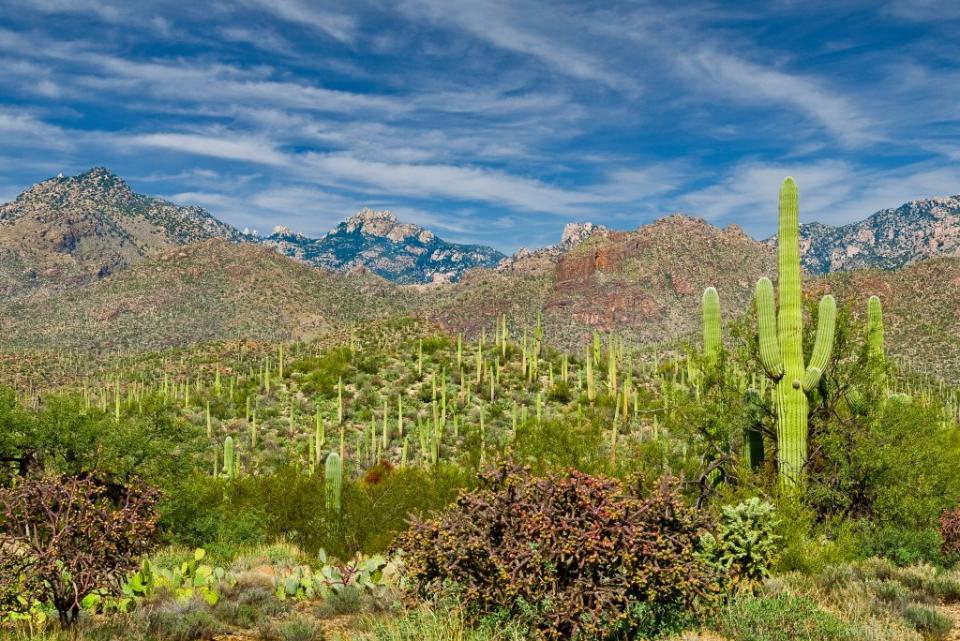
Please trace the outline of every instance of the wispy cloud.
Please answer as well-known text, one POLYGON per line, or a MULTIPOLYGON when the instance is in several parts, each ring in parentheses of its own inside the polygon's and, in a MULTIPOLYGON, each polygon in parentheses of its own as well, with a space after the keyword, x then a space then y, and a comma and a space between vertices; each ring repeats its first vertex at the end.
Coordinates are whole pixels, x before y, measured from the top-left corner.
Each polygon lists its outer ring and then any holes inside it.
POLYGON ((769 236, 775 232, 777 217, 777 196, 780 183, 788 174, 795 178, 799 186, 801 221, 841 225, 860 220, 881 209, 897 206, 909 200, 960 194, 960 168, 940 168, 927 163, 918 163, 892 169, 867 169, 845 162, 825 160, 806 163, 770 164, 752 161, 737 165, 725 178, 710 186, 690 193, 679 199, 685 208, 716 222, 737 222, 759 237, 769 236))
POLYGON ((324 33, 337 40, 348 43, 352 42, 356 38, 357 28, 356 21, 352 16, 323 9, 319 3, 296 0, 243 0, 247 4, 255 6, 284 20, 309 27, 324 33))
POLYGON ((794 108, 819 123, 840 141, 850 145, 860 145, 877 139, 871 132, 871 123, 868 117, 860 113, 849 98, 832 92, 821 83, 802 76, 777 70, 709 48, 692 55, 682 55, 679 60, 699 82, 709 87, 711 91, 742 103, 772 103, 794 108))
POLYGON ((556 240, 562 223, 571 218, 630 228, 666 212, 682 210, 720 222, 739 222, 754 234, 767 235, 778 182, 788 172, 800 179, 804 218, 843 223, 913 197, 960 192, 960 112, 952 90, 960 76, 960 52, 945 35, 956 14, 948 1, 889 2, 879 8, 859 3, 854 21, 844 4, 776 2, 749 8, 700 0, 684 4, 657 1, 586 3, 569 0, 401 0, 397 3, 290 0, 227 0, 197 5, 156 0, 131 3, 118 0, 10 0, 0 8, 0 168, 3 184, 27 185, 51 174, 105 164, 147 190, 203 205, 233 223, 268 230, 277 222, 316 235, 364 205, 390 209, 461 239, 492 243, 504 249, 556 240))
POLYGON ((231 160, 236 160, 259 164, 284 166, 289 164, 290 159, 267 143, 247 138, 230 138, 191 134, 173 133, 155 133, 139 135, 122 139, 124 143, 135 146, 153 147, 188 154, 231 160))
POLYGON ((575 17, 566 17, 562 9, 527 3, 519 5, 498 0, 475 0, 471 2, 448 2, 444 0, 408 0, 400 5, 409 15, 456 27, 497 47, 534 58, 561 74, 577 79, 605 85, 615 89, 637 90, 640 85, 630 73, 611 68, 603 58, 584 49, 567 38, 577 32, 569 27, 576 24, 575 17), (568 19, 567 28, 559 32, 549 32, 544 28, 551 23, 550 18, 563 20, 568 19))

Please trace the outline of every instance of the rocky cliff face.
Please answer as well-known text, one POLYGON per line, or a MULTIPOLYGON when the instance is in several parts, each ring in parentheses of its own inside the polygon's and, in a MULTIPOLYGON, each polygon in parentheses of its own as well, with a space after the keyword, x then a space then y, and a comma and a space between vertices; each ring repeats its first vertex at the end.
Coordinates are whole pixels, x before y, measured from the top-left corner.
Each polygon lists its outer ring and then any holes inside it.
POLYGON ((589 222, 583 223, 568 223, 564 226, 559 243, 532 251, 523 247, 512 255, 501 260, 496 269, 502 271, 527 271, 540 269, 556 262, 565 254, 580 244, 594 236, 606 237, 611 231, 606 227, 589 222))
POLYGON ((472 332, 491 326, 497 316, 504 313, 516 323, 531 322, 541 310, 551 341, 570 348, 581 346, 593 331, 615 331, 639 343, 667 341, 688 335, 696 330, 700 321, 699 306, 703 288, 713 285, 719 289, 725 315, 740 314, 750 303, 757 278, 775 273, 775 254, 771 248, 747 236, 736 226, 719 229, 702 220, 676 214, 626 233, 594 228, 590 234, 570 233, 573 244, 566 249, 558 246, 511 257, 497 270, 478 270, 467 275, 462 282, 453 287, 434 291, 422 314, 454 331, 472 332))
POLYGON ((449 243, 417 225, 400 222, 392 212, 364 209, 340 224, 324 237, 314 240, 281 227, 262 241, 284 254, 319 267, 334 271, 350 271, 363 268, 392 281, 405 284, 458 281, 469 269, 495 266, 503 257, 502 253, 485 246, 449 243))
MULTIPOLYGON (((862 268, 894 270, 925 259, 941 256, 960 256, 960 196, 912 201, 894 209, 881 210, 863 221, 838 227, 817 223, 803 224, 800 229, 802 261, 805 269, 810 273, 819 274, 862 268)), ((775 236, 766 242, 775 245, 775 236)))
POLYGON ((125 268, 171 247, 213 238, 240 241, 243 235, 198 207, 180 207, 164 200, 135 194, 122 179, 103 168, 95 168, 77 176, 52 178, 36 184, 11 203, 0 205, 0 295, 13 295, 41 288, 58 289, 88 282, 125 268))

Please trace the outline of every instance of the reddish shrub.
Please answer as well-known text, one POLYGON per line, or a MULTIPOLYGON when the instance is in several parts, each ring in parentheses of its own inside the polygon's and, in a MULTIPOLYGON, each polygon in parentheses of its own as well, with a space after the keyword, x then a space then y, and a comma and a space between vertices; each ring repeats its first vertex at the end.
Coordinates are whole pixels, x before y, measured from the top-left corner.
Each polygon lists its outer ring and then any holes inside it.
POLYGON ((392 464, 387 460, 380 460, 377 464, 366 471, 363 477, 363 482, 369 485, 376 485, 382 482, 387 475, 394 469, 392 464))
POLYGON ((949 557, 955 558, 960 557, 960 506, 954 509, 944 512, 941 516, 941 524, 940 531, 943 542, 943 551, 949 557))
POLYGON ((138 566, 139 557, 155 543, 157 524, 155 508, 158 492, 139 485, 127 488, 107 488, 90 479, 50 476, 36 479, 23 479, 12 489, 0 489, 0 611, 25 611, 37 600, 54 605, 64 626, 74 624, 82 598, 96 590, 118 591, 121 578, 138 566))
POLYGON ((617 481, 594 477, 578 472, 534 478, 528 469, 507 465, 483 472, 479 489, 461 495, 455 505, 430 519, 412 521, 411 528, 398 539, 397 546, 403 551, 414 594, 425 599, 453 586, 475 614, 499 612, 520 615, 534 608, 529 623, 545 639, 596 639, 655 628, 712 600, 717 590, 712 570, 695 554, 703 525, 697 513, 681 501, 675 487, 664 480, 652 495, 643 499, 629 495, 617 481))

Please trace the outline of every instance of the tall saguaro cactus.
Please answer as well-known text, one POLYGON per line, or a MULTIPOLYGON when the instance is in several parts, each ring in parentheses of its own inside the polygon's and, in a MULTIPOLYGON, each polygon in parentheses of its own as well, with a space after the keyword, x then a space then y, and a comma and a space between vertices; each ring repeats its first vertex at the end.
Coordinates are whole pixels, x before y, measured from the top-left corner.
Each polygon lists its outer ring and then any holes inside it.
POLYGON ((707 369, 712 372, 718 366, 721 348, 721 316, 719 295, 715 287, 709 287, 704 290, 702 301, 702 314, 704 353, 707 369))
POLYGON ((836 302, 830 294, 820 300, 816 338, 809 363, 804 364, 803 345, 802 291, 799 244, 798 189, 794 180, 788 176, 781 185, 779 205, 778 258, 779 282, 779 310, 777 314, 772 281, 765 277, 760 279, 755 288, 761 362, 768 376, 777 383, 777 445, 780 482, 783 487, 794 487, 800 484, 807 459, 808 411, 808 393, 816 388, 832 351, 836 317, 836 302))
POLYGON ((223 444, 224 456, 224 473, 228 479, 233 479, 235 475, 234 444, 232 436, 227 435, 223 444))
POLYGON ((325 493, 325 504, 327 512, 339 515, 341 508, 341 503, 343 472, 342 460, 338 452, 332 451, 327 457, 325 464, 325 477, 324 481, 325 493))

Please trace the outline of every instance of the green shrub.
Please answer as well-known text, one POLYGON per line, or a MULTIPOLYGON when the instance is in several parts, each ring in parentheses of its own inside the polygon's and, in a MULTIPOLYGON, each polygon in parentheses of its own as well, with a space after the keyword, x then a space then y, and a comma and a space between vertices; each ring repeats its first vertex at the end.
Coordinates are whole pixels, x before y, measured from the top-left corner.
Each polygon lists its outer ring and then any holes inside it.
POLYGON ((862 556, 885 556, 902 565, 921 562, 942 563, 941 514, 960 503, 960 475, 956 474, 956 461, 960 455, 960 441, 954 428, 942 425, 939 408, 933 404, 909 403, 879 403, 871 406, 870 415, 836 419, 842 410, 821 413, 816 441, 818 455, 811 460, 810 481, 804 500, 817 512, 819 522, 839 517, 856 524, 856 551, 862 556))
POLYGON ((211 547, 211 541, 238 550, 241 546, 264 545, 283 537, 313 555, 321 548, 340 558, 350 558, 355 552, 380 553, 387 549, 398 532, 406 528, 408 516, 443 508, 455 499, 459 490, 472 482, 471 472, 458 466, 442 464, 430 471, 419 468, 381 469, 376 483, 343 479, 342 511, 339 518, 326 518, 324 500, 324 483, 322 475, 308 475, 293 466, 283 467, 271 474, 242 477, 229 482, 198 475, 184 483, 183 491, 169 501, 163 521, 173 533, 174 542, 191 546, 211 547))
POLYGON ((444 602, 432 607, 422 606, 406 612, 401 616, 391 618, 378 622, 373 631, 373 637, 377 641, 528 641, 530 637, 527 629, 520 623, 507 617, 488 617, 478 621, 468 617, 463 607, 453 603, 444 602))
POLYGON ((929 590, 936 598, 948 603, 952 603, 960 601, 960 578, 955 574, 951 575, 947 574, 939 574, 929 583, 929 590))
POLYGON ((257 625, 263 618, 277 615, 284 611, 284 604, 279 601, 272 590, 263 585, 245 585, 239 583, 224 590, 219 601, 214 608, 214 615, 220 620, 227 624, 244 628, 251 628, 257 625))
POLYGON ((874 590, 877 599, 892 610, 901 611, 907 607, 911 601, 912 595, 911 591, 898 581, 892 580, 884 580, 877 583, 874 590))
POLYGON ((310 618, 302 615, 298 615, 292 618, 268 623, 260 626, 258 632, 259 638, 265 641, 322 641, 326 638, 322 629, 317 622, 310 618))
POLYGON ((570 386, 566 381, 559 380, 547 391, 547 400, 553 402, 564 404, 569 403, 572 397, 570 386))
POLYGON ((820 522, 815 511, 792 495, 785 495, 778 499, 776 507, 779 521, 776 533, 781 539, 781 551, 775 570, 782 572, 798 571, 808 574, 817 574, 832 565, 839 565, 857 558, 856 537, 851 533, 849 525, 832 518, 820 522))
POLYGON ((211 640, 218 634, 223 633, 223 626, 214 618, 206 604, 196 600, 192 600, 185 603, 181 603, 176 601, 165 603, 146 613, 147 625, 147 631, 150 639, 157 641, 206 641, 211 640))
POLYGON ((714 533, 705 533, 701 540, 704 557, 724 574, 730 589, 750 589, 769 576, 771 567, 779 551, 778 546, 780 538, 775 532, 777 522, 773 505, 754 497, 733 506, 723 506, 714 533))
POLYGON ((943 638, 949 633, 953 626, 951 619, 940 613, 933 608, 918 605, 914 605, 906 608, 903 612, 903 618, 916 630, 929 637, 937 639, 943 638))
POLYGON ((665 482, 647 499, 630 496, 620 483, 574 471, 537 478, 528 469, 506 464, 483 471, 480 488, 459 498, 456 504, 432 520, 413 520, 410 530, 399 537, 413 593, 424 598, 435 597, 453 584, 475 616, 503 613, 520 617, 526 610, 535 613, 527 619, 540 637, 548 639, 595 639, 672 626, 685 614, 710 601, 715 594, 714 571, 696 552, 703 527, 700 514, 683 503, 673 486, 665 482))
POLYGON ((835 615, 821 610, 815 602, 806 598, 787 595, 763 596, 742 595, 733 599, 712 622, 717 632, 732 641, 851 641, 862 638, 856 629, 852 628, 835 615))
POLYGON ((858 524, 858 550, 862 556, 876 556, 888 558, 896 564, 905 566, 921 563, 931 563, 940 564, 943 560, 940 534, 935 527, 911 527, 886 524, 880 525, 862 519, 858 524))

